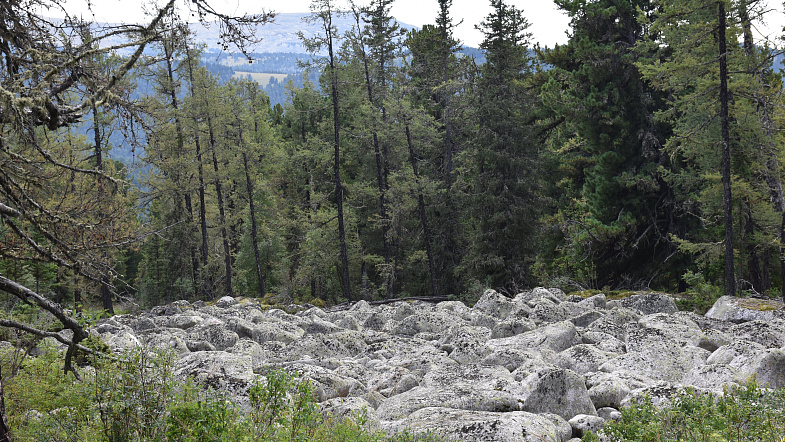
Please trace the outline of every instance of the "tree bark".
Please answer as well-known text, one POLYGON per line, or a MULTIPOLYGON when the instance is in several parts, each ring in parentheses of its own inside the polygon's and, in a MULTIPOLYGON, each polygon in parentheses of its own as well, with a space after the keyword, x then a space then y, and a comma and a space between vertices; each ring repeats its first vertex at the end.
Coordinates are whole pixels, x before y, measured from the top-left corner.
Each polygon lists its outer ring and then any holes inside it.
MULTIPOLYGON (((200 250, 202 263, 199 269, 202 269, 208 265, 208 234, 206 217, 205 194, 205 186, 202 155, 201 150, 200 135, 197 127, 195 138, 195 144, 199 189, 199 203, 200 231, 202 239, 200 250)), ((194 87, 194 78, 191 57, 187 41, 186 39, 185 47, 189 73, 189 89, 192 98, 195 98, 194 87)), ((204 275, 204 281, 202 281, 202 295, 203 299, 208 299, 212 298, 212 278, 208 275, 204 275)))
POLYGON ((340 127, 339 116, 338 83, 334 56, 333 45, 332 10, 328 7, 327 14, 324 18, 324 27, 327 39, 328 49, 328 57, 330 69, 331 97, 332 96, 334 140, 334 162, 333 167, 337 208, 338 228, 340 248, 341 274, 343 294, 346 299, 354 301, 351 292, 350 285, 348 256, 344 218, 343 201, 343 190, 340 175, 340 127))
MULTIPOLYGON (((97 171, 104 172, 102 153, 103 145, 100 129, 100 125, 98 120, 99 116, 97 106, 93 105, 92 108, 93 117, 94 147, 94 154, 97 171)), ((109 286, 108 275, 105 270, 100 279, 100 297, 103 309, 109 316, 114 315, 111 290, 109 286)), ((105 197, 105 184, 102 178, 98 176, 98 197, 102 204, 105 197)), ((101 259, 107 264, 108 258, 106 253, 101 253, 101 259)), ((103 214, 99 210, 99 217, 104 218, 103 214)))
MULTIPOLYGON (((785 239, 785 194, 780 176, 780 167, 778 158, 776 154, 776 143, 775 139, 776 131, 771 117, 772 109, 772 103, 764 93, 754 98, 765 137, 758 149, 761 163, 765 164, 764 174, 763 178, 768 185, 770 201, 775 211, 779 212, 783 219, 778 234, 781 245, 778 249, 782 282, 785 281, 785 247, 781 246, 785 239)), ((739 4, 741 22, 743 30, 743 46, 747 57, 754 55, 754 44, 747 2, 743 1, 739 4)), ((764 252, 763 279, 762 290, 766 291, 771 287, 768 263, 768 248, 764 252)), ((757 74, 757 80, 760 86, 765 86, 764 70, 760 68, 757 74)), ((785 302, 785 283, 783 283, 781 294, 785 302)))
MULTIPOLYGON (((394 296, 394 287, 392 283, 394 279, 394 267, 390 267, 391 261, 391 253, 388 239, 389 235, 389 227, 386 203, 387 182, 386 175, 387 168, 383 164, 386 160, 383 156, 380 147, 375 119, 373 119, 372 135, 376 165, 377 183, 379 198, 380 217, 382 221, 382 231, 383 239, 382 243, 385 266, 390 273, 385 279, 386 297, 390 297, 394 296)), ((360 32, 359 39, 368 99, 372 107, 374 106, 374 99, 373 88, 370 76, 368 61, 363 40, 363 34, 360 32)), ((359 15, 356 11, 355 20, 359 29, 361 28, 359 15)))
POLYGON ((258 243, 257 230, 257 224, 255 212, 253 187, 249 171, 247 154, 244 150, 242 154, 246 181, 246 187, 249 199, 249 205, 251 221, 251 234, 257 275, 259 286, 259 294, 260 298, 264 298, 266 291, 266 279, 263 270, 258 243))
MULTIPOLYGON (((177 92, 174 86, 175 85, 174 72, 172 62, 174 55, 174 34, 172 33, 172 40, 163 44, 165 54, 168 79, 171 86, 169 89, 171 105, 175 113, 174 118, 178 152, 178 156, 184 155, 184 135, 182 125, 179 114, 179 107, 177 97, 177 92)), ((191 241, 188 241, 187 247, 191 260, 191 277, 194 285, 193 290, 193 295, 195 299, 198 295, 197 291, 198 279, 198 262, 197 255, 192 246, 191 241)), ((193 222, 193 210, 190 192, 188 189, 184 189, 182 196, 184 200, 189 230, 193 222)))
POLYGON ((222 186, 220 180, 218 163, 216 153, 217 145, 214 134, 214 130, 211 116, 208 115, 207 119, 208 125, 208 129, 211 147, 213 168, 216 175, 214 183, 216 191, 219 210, 219 218, 221 226, 221 231, 224 255, 224 262, 226 275, 225 279, 226 295, 233 296, 231 259, 231 253, 228 235, 226 225, 226 219, 223 196, 222 186))
POLYGON ((737 290, 734 271, 733 236, 732 201, 731 182, 731 162, 729 120, 729 98, 727 81, 728 77, 727 64, 726 19, 726 15, 724 3, 720 1, 718 5, 718 23, 720 86, 720 109, 722 145, 722 154, 721 167, 724 201, 725 252, 725 289, 726 295, 735 296, 737 290))

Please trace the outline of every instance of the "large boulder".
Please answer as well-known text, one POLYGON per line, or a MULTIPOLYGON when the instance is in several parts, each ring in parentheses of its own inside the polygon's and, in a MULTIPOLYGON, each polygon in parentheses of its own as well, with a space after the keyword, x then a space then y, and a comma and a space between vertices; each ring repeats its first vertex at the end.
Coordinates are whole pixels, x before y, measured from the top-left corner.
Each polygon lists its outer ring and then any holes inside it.
POLYGON ((678 309, 673 298, 666 294, 653 292, 652 293, 638 294, 623 298, 620 302, 622 306, 639 312, 644 315, 656 313, 665 313, 672 314, 678 311, 678 309))
POLYGON ((226 392, 241 406, 249 407, 248 393, 249 389, 257 379, 257 375, 253 371, 253 364, 251 356, 239 354, 234 354, 221 351, 204 351, 189 353, 177 360, 174 365, 174 375, 180 379, 191 378, 199 385, 226 392))
POLYGON ((552 369, 535 372, 522 381, 523 390, 528 392, 523 399, 522 410, 537 413, 551 413, 556 414, 568 420, 576 415, 583 414, 596 415, 596 409, 589 396, 583 377, 570 370, 560 369, 552 369))
POLYGON ((747 322, 731 327, 728 333, 732 338, 745 340, 755 342, 760 344, 767 348, 780 348, 785 346, 785 321, 778 319, 774 319, 769 321, 756 320, 747 322))
POLYGON ((617 354, 604 351, 592 345, 584 344, 580 344, 571 347, 563 351, 558 354, 555 363, 562 368, 569 369, 579 374, 583 374, 598 371, 601 365, 614 357, 618 356, 617 354))
POLYGON ((456 325, 465 324, 464 320, 458 316, 444 310, 436 310, 434 311, 419 311, 402 319, 392 331, 393 334, 405 336, 414 336, 421 333, 431 333, 438 335, 456 325))
POLYGON ((737 323, 752 321, 769 321, 778 316, 782 317, 783 304, 781 301, 756 299, 752 298, 740 298, 729 296, 723 296, 716 300, 711 309, 707 312, 705 316, 712 319, 737 323))
POLYGON ((581 342, 573 323, 568 321, 563 321, 556 323, 546 325, 535 330, 510 337, 488 340, 488 346, 494 351, 498 351, 506 349, 528 349, 549 350, 553 352, 560 352, 581 342))
POLYGON ((518 399, 514 394, 502 391, 498 391, 481 388, 467 383, 456 384, 456 385, 441 387, 425 387, 419 386, 384 400, 376 410, 377 416, 382 420, 396 420, 403 419, 419 409, 430 407, 446 407, 465 410, 503 412, 517 411, 519 407, 518 399))
POLYGON ((428 432, 449 440, 460 441, 491 442, 564 442, 568 440, 559 426, 547 417, 527 412, 519 411, 501 413, 476 410, 466 410, 443 407, 427 407, 415 411, 405 419, 393 422, 383 422, 382 427, 392 432, 407 431, 415 434, 428 432))
POLYGON ((505 319, 515 307, 515 303, 510 299, 500 294, 494 290, 486 290, 479 300, 474 304, 473 309, 494 317, 498 319, 505 319))

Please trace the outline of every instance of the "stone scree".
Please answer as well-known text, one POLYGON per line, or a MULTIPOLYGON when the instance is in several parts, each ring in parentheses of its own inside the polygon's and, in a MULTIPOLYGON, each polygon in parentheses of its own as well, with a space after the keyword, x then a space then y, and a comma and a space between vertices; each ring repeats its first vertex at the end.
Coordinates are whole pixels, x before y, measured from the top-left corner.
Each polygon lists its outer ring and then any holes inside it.
POLYGON ((680 387, 691 386, 702 391, 722 392, 723 385, 742 383, 754 375, 762 385, 785 388, 785 310, 756 311, 737 298, 722 297, 706 316, 678 311, 672 297, 658 293, 639 294, 617 301, 608 301, 603 293, 586 299, 566 295, 558 289, 537 288, 510 299, 488 289, 472 309, 457 300, 438 303, 405 302, 376 306, 361 301, 344 311, 330 312, 313 307, 293 315, 277 309, 264 310, 252 300, 225 297, 210 306, 179 301, 140 315, 119 315, 102 321, 93 329, 115 352, 141 346, 174 350, 179 356, 175 368, 178 376, 190 376, 203 385, 228 391, 240 406, 248 407, 248 386, 271 365, 312 380, 322 411, 346 417, 365 408, 371 423, 386 431, 433 431, 449 440, 563 442, 581 436, 584 430, 597 430, 609 419, 619 419, 619 409, 635 398, 648 393, 656 404, 665 405, 680 387))

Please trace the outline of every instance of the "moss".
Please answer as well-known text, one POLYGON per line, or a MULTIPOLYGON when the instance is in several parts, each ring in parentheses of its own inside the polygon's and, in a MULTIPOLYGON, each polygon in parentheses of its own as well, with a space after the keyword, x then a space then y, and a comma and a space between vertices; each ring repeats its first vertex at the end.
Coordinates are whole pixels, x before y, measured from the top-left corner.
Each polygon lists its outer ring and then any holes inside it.
POLYGON ((599 290, 584 290, 580 291, 574 291, 567 294, 568 298, 570 296, 579 296, 583 298, 588 298, 597 294, 601 293, 601 291, 599 290))
POLYGON ((760 311, 771 311, 778 310, 783 308, 783 302, 775 300, 759 299, 752 299, 748 298, 746 299, 740 299, 736 302, 738 306, 746 309, 760 311))
POLYGON ((327 305, 325 301, 319 298, 314 298, 310 300, 309 303, 315 306, 315 307, 322 308, 326 307, 327 305))
POLYGON ((639 292, 623 290, 599 290, 591 289, 589 290, 575 291, 567 294, 567 296, 575 295, 584 298, 588 298, 595 295, 600 294, 605 294, 607 300, 618 300, 626 298, 635 295, 643 294, 639 292))

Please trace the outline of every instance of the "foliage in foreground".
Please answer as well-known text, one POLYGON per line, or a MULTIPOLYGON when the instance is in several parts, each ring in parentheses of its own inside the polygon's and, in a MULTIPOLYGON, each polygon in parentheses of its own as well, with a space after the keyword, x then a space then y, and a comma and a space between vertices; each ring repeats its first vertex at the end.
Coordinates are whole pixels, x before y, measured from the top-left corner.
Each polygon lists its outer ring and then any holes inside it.
MULTIPOLYGON (((62 356, 51 349, 40 357, 27 359, 15 377, 6 383, 6 402, 9 423, 16 441, 157 441, 176 442, 217 441, 343 441, 382 442, 436 441, 430 436, 403 434, 388 436, 371 428, 364 414, 341 420, 321 414, 315 401, 312 384, 278 369, 272 369, 251 387, 249 396, 251 405, 251 412, 244 412, 220 392, 203 390, 192 383, 177 380, 172 369, 173 354, 142 351, 127 352, 119 361, 96 361, 93 366, 82 370, 82 381, 75 382, 73 376, 62 373, 62 356)), ((3 364, 9 359, 3 355, 3 364)))
POLYGON ((622 410, 622 418, 618 421, 609 423, 602 431, 606 437, 601 439, 595 434, 584 435, 583 441, 699 441, 703 442, 726 441, 766 441, 779 442, 785 439, 785 389, 773 390, 760 388, 753 378, 747 385, 734 388, 726 388, 723 395, 719 397, 708 394, 704 394, 688 389, 677 395, 669 408, 660 409, 654 406, 650 398, 646 398, 622 410))

